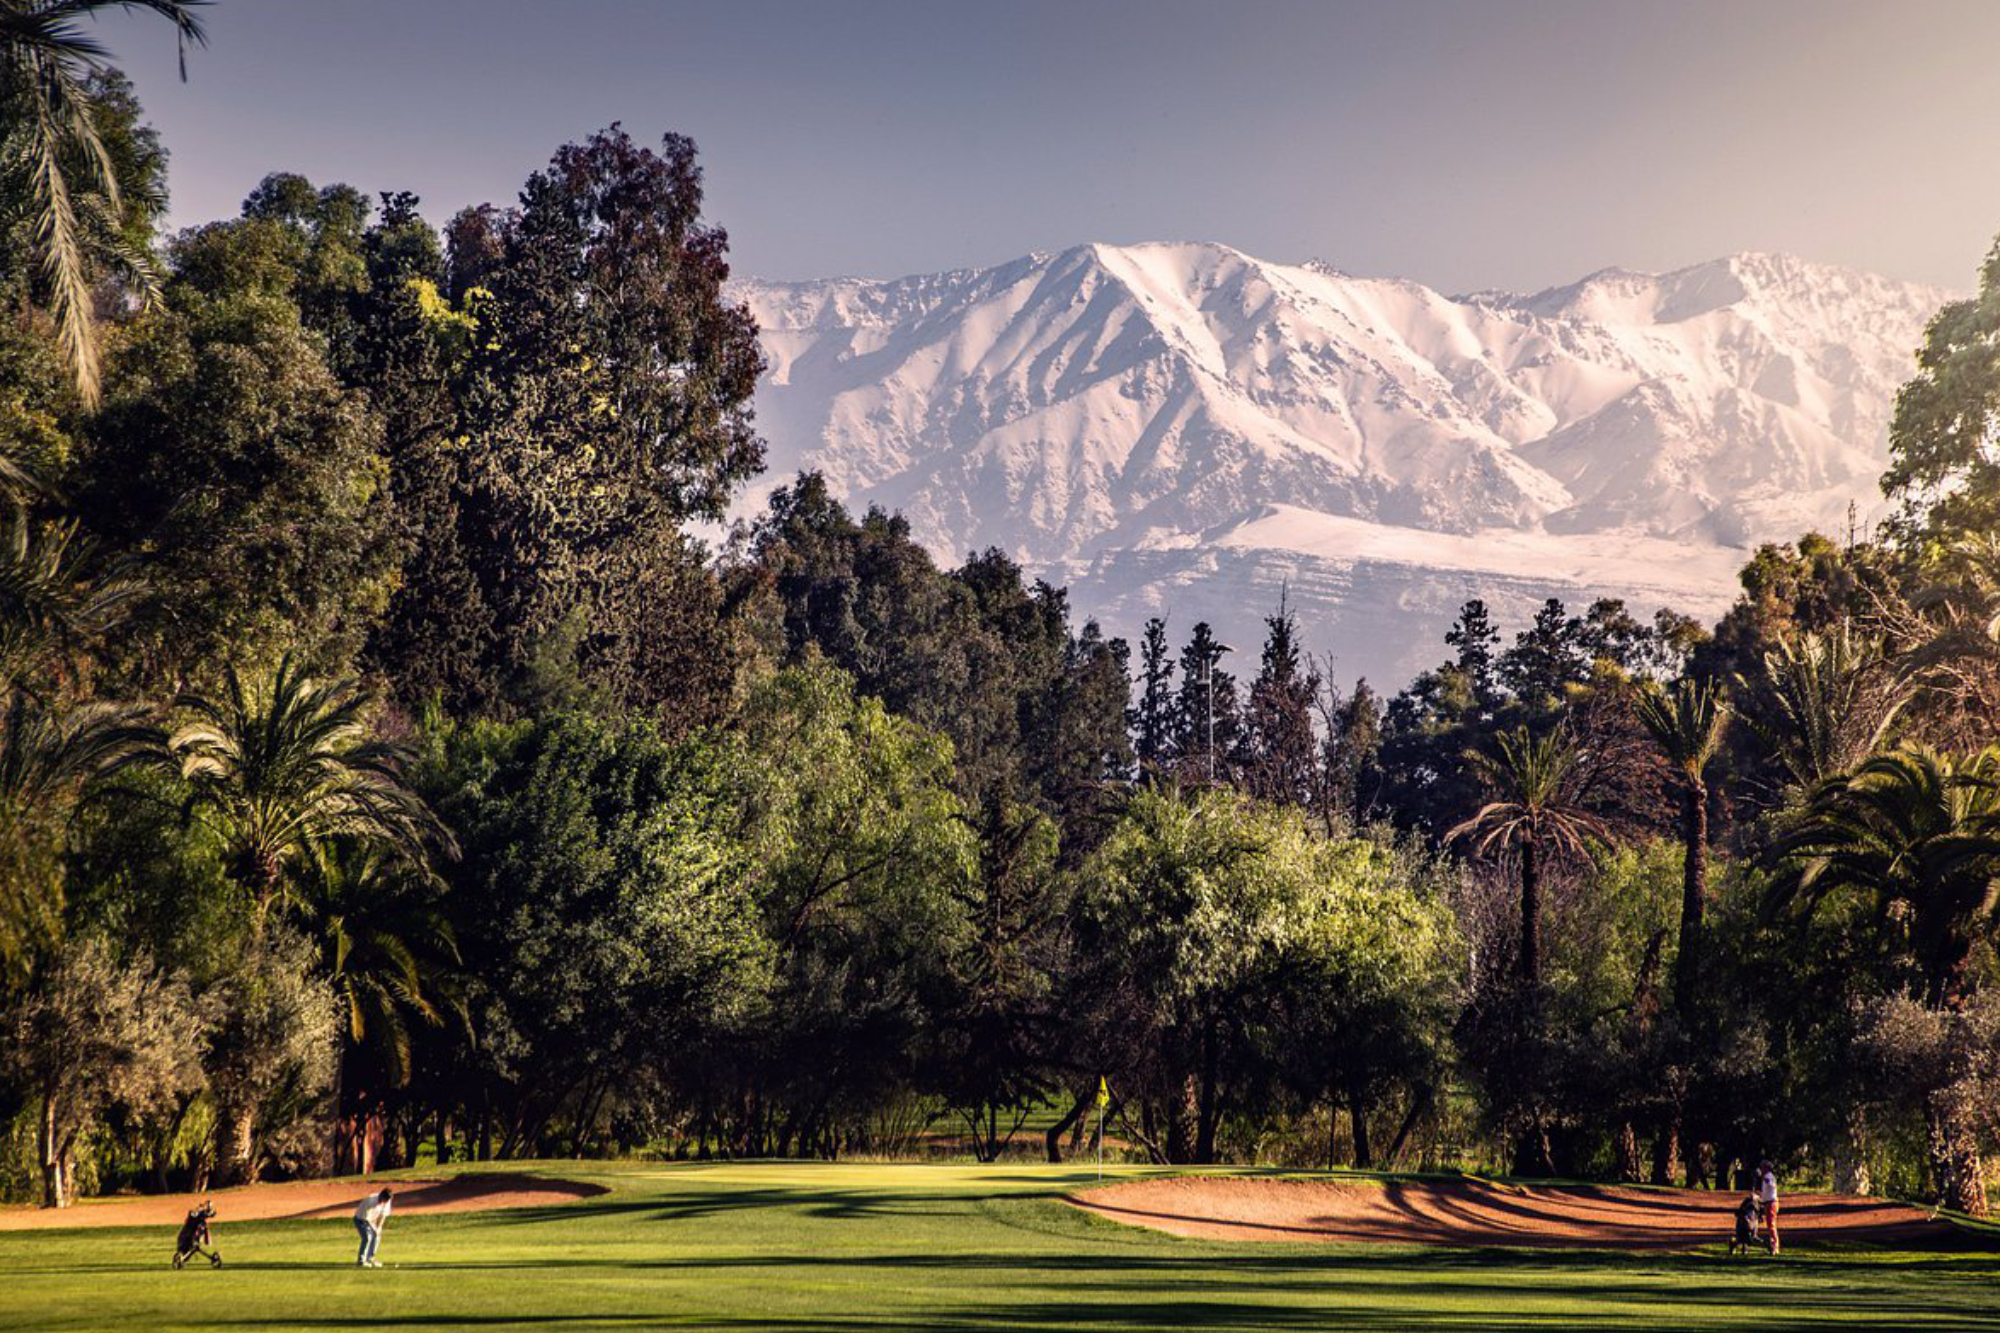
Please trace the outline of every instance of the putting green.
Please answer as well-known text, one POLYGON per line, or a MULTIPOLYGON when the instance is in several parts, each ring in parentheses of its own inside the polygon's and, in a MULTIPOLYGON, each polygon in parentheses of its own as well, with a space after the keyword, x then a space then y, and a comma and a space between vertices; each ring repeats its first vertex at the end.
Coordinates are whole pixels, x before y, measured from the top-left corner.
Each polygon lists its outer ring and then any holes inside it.
MULTIPOLYGON (((685 1328, 829 1333, 833 1330, 1165 1329, 1279 1330, 1522 1329, 2000 1329, 1993 1252, 1811 1251, 1772 1261, 1728 1261, 1716 1252, 1686 1255, 1242 1244, 1174 1238, 1109 1222, 1061 1203, 1062 1192, 1095 1182, 1093 1169, 939 1164, 540 1164, 520 1168, 606 1185, 610 1193, 571 1203, 511 1211, 410 1217, 391 1221, 376 1272, 352 1269, 353 1229, 343 1220, 218 1223, 227 1268, 170 1272, 171 1228, 0 1233, 0 1329, 326 1330, 504 1328, 566 1330, 685 1328)), ((1163 1173, 1121 1168, 1113 1180, 1163 1173)))

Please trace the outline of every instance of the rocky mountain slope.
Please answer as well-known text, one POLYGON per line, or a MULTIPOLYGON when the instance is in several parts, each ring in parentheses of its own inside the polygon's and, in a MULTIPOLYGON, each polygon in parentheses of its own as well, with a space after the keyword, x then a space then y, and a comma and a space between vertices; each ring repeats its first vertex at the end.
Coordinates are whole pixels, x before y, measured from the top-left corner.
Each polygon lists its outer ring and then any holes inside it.
POLYGON ((1149 614, 1168 614, 1178 633, 1204 617, 1248 655, 1283 588, 1314 650, 1333 654, 1339 674, 1394 686, 1441 655, 1440 633, 1465 596, 1487 596, 1504 628, 1523 622, 1542 597, 1623 596, 1645 612, 1663 603, 1706 616, 1726 605, 1749 546, 1814 527, 1844 531, 1850 502, 1873 503, 1893 401, 1925 322, 1947 293, 1781 256, 1746 253, 1658 276, 1611 270, 1542 293, 1447 296, 1409 281, 1352 277, 1323 264, 1271 264, 1218 244, 1081 245, 991 268, 893 280, 738 284, 761 324, 770 367, 758 409, 770 450, 769 485, 815 467, 854 505, 900 509, 941 560, 997 545, 1041 575, 1070 585, 1079 610, 1130 636, 1149 614))

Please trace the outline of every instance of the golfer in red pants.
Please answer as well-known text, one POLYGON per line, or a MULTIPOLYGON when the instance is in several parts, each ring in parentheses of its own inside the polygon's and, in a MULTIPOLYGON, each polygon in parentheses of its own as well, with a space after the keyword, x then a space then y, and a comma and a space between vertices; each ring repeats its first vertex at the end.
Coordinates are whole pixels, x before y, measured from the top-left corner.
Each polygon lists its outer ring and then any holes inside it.
POLYGON ((1762 1227, 1769 1254, 1776 1255, 1781 1250, 1778 1227, 1779 1201, 1778 1188, 1774 1168, 1770 1161, 1766 1160, 1759 1163, 1756 1196, 1759 1204, 1762 1227))

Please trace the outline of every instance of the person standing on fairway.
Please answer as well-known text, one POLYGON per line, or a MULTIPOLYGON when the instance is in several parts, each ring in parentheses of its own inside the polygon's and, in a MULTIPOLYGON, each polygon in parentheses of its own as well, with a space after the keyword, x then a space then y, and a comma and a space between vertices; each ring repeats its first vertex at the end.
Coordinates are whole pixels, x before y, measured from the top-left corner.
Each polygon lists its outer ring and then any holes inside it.
POLYGON ((392 1191, 385 1186, 378 1194, 364 1197, 357 1205, 353 1217, 360 1239, 357 1267, 381 1267, 375 1256, 381 1235, 392 1207, 392 1191))
POLYGON ((1756 1197, 1762 1215, 1761 1222, 1768 1253, 1775 1255, 1779 1253, 1780 1245, 1778 1226, 1778 1188, 1774 1165, 1767 1159, 1759 1163, 1756 1185, 1756 1197))

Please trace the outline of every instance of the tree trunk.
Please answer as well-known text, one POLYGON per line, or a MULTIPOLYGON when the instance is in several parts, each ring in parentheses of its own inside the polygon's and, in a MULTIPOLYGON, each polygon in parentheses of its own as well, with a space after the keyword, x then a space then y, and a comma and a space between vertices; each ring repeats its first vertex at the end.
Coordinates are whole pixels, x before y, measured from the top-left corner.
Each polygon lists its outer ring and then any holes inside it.
POLYGON ((1868 1162, 1866 1125, 1860 1114, 1855 1112, 1849 1115, 1833 1154, 1832 1181, 1835 1193, 1852 1195, 1868 1195, 1872 1189, 1872 1180, 1868 1162))
POLYGON ((1626 1182, 1639 1182, 1643 1173, 1638 1144, 1636 1130, 1631 1120, 1627 1119, 1621 1123, 1615 1140, 1616 1170, 1618 1180, 1626 1182))
POLYGON ((1202 1044, 1203 1059, 1201 1076, 1198 1087, 1196 1112, 1197 1120, 1195 1159, 1198 1163, 1209 1164, 1216 1160, 1216 1138, 1220 1112, 1217 1046, 1212 1019, 1204 1028, 1202 1044))
POLYGON ((1522 843, 1520 870, 1520 907, 1521 913, 1519 967, 1521 981, 1531 1000, 1539 989, 1541 973, 1540 923, 1541 913, 1538 849, 1532 839, 1522 843))
POLYGON ((1436 1091, 1430 1083, 1424 1083, 1413 1089, 1410 1105, 1388 1150, 1386 1160, 1392 1167, 1401 1161, 1407 1141, 1432 1105, 1436 1091))
POLYGON ((367 1168, 356 1166, 356 1126, 347 1103, 350 1095, 346 1069, 350 1046, 350 1029, 343 1021, 333 1068, 333 1080, 330 1092, 330 1104, 332 1108, 332 1173, 337 1176, 367 1173, 367 1168))
POLYGON ((1675 972, 1675 995, 1676 1009, 1685 1026, 1691 1021, 1698 995, 1706 900, 1707 864, 1707 788, 1697 780, 1690 788, 1685 798, 1683 899, 1680 926, 1679 948, 1675 972))
POLYGON ((1675 1109, 1661 1129, 1654 1142, 1650 1183, 1657 1185, 1672 1185, 1681 1172, 1680 1132, 1681 1128, 1679 1110, 1675 1109))
POLYGON ((1354 1151, 1354 1167, 1365 1170, 1372 1168, 1372 1155, 1368 1131, 1366 1098, 1359 1086, 1350 1088, 1348 1100, 1354 1151))
POLYGON ((1525 1130, 1517 1144, 1511 1174, 1517 1177, 1549 1177, 1555 1174, 1552 1145, 1546 1128, 1538 1119, 1525 1130))
POLYGON ((1698 1139, 1692 1144, 1692 1151, 1684 1152, 1685 1166, 1685 1187, 1691 1189, 1708 1189, 1710 1178, 1715 1169, 1716 1153, 1713 1145, 1698 1139))
POLYGON ((251 1108, 217 1104, 215 1133, 217 1165, 215 1182, 223 1188, 250 1183, 254 1167, 255 1115, 251 1108))
POLYGON ((1977 1134, 1971 1111, 1953 1087, 1933 1096, 1928 1120, 1932 1168, 1942 1205, 1970 1216, 1985 1217, 1989 1211, 1977 1134))
POLYGON ((1166 1152, 1170 1161, 1176 1164, 1187 1164, 1193 1160, 1199 1113, 1198 1079, 1194 1073, 1188 1073, 1180 1078, 1170 1090, 1165 1108, 1166 1152))
POLYGON ((1047 1162, 1058 1164, 1064 1160, 1061 1139, 1083 1116, 1088 1105, 1092 1104, 1092 1100, 1078 1094, 1069 1113, 1045 1132, 1045 1149, 1047 1162))
POLYGON ((48 1208, 64 1208, 70 1204, 70 1179, 58 1129, 56 1109, 59 1099, 51 1093, 45 1092, 38 1122, 38 1145, 43 1187, 43 1207, 48 1208))

